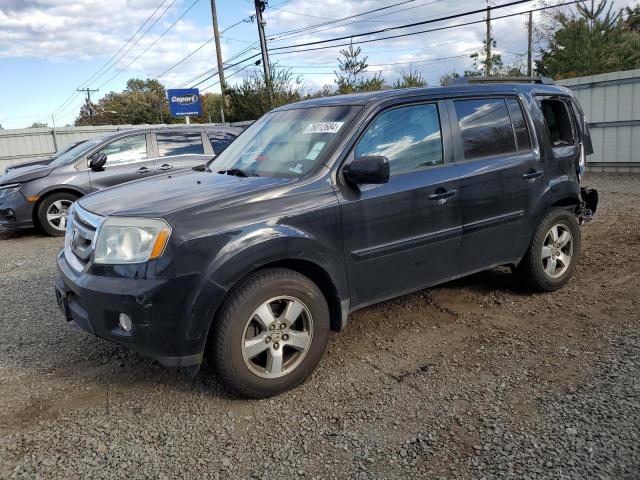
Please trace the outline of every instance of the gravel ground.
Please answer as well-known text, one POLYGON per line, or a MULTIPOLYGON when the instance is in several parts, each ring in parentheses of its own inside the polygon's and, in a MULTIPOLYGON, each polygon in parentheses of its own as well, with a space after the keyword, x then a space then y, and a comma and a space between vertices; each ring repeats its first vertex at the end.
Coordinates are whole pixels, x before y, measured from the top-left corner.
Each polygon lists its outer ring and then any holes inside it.
POLYGON ((279 478, 588 479, 639 479, 640 475, 640 210, 640 176, 592 174, 587 181, 601 191, 601 205, 595 219, 583 229, 583 256, 573 281, 558 293, 531 295, 517 287, 507 269, 497 269, 355 312, 346 331, 332 337, 326 356, 315 375, 300 388, 269 400, 254 401, 240 400, 223 391, 207 367, 193 380, 64 323, 55 306, 52 283, 55 275, 54 259, 63 242, 29 233, 0 232, 0 478, 279 478))

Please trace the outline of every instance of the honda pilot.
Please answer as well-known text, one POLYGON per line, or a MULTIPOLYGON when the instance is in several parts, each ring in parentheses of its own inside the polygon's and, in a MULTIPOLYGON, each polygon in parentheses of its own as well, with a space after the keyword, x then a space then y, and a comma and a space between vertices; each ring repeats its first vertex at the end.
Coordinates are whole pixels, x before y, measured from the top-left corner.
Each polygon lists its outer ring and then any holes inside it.
POLYGON ((213 162, 203 168, 167 173, 86 196, 75 203, 69 214, 63 251, 58 256, 57 301, 66 318, 93 334, 149 356, 166 366, 183 368, 195 374, 205 358, 226 385, 246 397, 267 397, 302 383, 320 363, 331 330, 343 330, 350 313, 363 307, 494 267, 508 266, 533 289, 552 292, 566 284, 574 273, 581 250, 581 226, 591 218, 597 207, 597 192, 580 186, 587 155, 593 152, 584 114, 568 88, 538 83, 515 84, 473 84, 386 91, 316 99, 279 107, 255 122, 213 162))
POLYGON ((145 178, 170 171, 204 165, 236 138, 243 128, 230 127, 192 126, 188 127, 159 127, 124 130, 88 140, 65 152, 43 165, 31 162, 27 165, 13 167, 0 177, 0 226, 10 228, 40 227, 44 232, 52 236, 64 236, 69 206, 79 198, 92 192, 133 180, 145 178))

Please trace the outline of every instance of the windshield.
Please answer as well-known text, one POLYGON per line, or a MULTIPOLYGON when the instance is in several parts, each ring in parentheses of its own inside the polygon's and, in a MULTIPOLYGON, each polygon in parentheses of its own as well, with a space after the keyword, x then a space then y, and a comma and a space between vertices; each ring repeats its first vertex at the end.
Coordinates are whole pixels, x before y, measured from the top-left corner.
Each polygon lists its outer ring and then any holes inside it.
POLYGON ((49 165, 54 166, 59 166, 67 164, 78 160, 85 154, 93 148, 104 141, 104 137, 96 137, 80 144, 66 152, 55 158, 49 165))
POLYGON ((310 171, 323 160, 333 147, 360 107, 344 106, 332 106, 286 110, 266 114, 253 124, 208 165, 209 171, 246 176, 263 176, 287 178, 298 178, 310 171))

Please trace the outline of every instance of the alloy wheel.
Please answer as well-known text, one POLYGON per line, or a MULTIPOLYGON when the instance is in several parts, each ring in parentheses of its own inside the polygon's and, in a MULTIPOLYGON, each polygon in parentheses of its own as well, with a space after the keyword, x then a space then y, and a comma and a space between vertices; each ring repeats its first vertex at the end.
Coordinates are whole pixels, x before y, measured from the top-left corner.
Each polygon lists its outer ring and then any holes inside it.
POLYGON ((60 231, 64 231, 66 227, 67 221, 68 211, 71 206, 73 202, 70 200, 57 200, 50 205, 47 210, 46 215, 47 220, 50 226, 55 229, 60 231))
POLYGON ((545 274, 550 278, 557 278, 563 275, 570 266, 573 254, 573 238, 570 230, 568 226, 562 223, 558 223, 553 225, 547 233, 543 242, 541 258, 545 274))
POLYGON ((313 319, 306 305, 296 297, 280 296, 266 301, 256 309, 246 323, 242 340, 242 355, 245 363, 252 373, 260 377, 272 379, 286 375, 295 369, 302 361, 306 355, 311 345, 313 333, 313 319))

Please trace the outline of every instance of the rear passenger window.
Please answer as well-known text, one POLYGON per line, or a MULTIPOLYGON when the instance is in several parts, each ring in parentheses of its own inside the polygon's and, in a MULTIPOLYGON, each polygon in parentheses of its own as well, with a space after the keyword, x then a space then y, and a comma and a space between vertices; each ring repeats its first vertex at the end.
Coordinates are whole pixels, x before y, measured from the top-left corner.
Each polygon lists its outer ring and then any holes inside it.
POLYGON ((156 136, 158 145, 159 155, 161 157, 181 155, 202 155, 204 152, 201 134, 197 133, 190 134, 176 133, 158 133, 156 136))
POLYGON ((518 151, 526 151, 531 149, 531 143, 529 133, 524 115, 520 104, 516 99, 510 98, 512 99, 507 99, 507 103, 513 126, 515 133, 517 148, 518 151))
POLYGON ((427 167, 443 164, 443 150, 438 109, 434 103, 395 108, 382 113, 371 124, 355 148, 355 157, 368 156, 384 156, 388 158, 391 174, 399 174, 427 167))
POLYGON ((454 101, 455 109, 458 120, 458 125, 462 138, 465 161, 483 157, 512 153, 516 151, 514 133, 506 103, 504 99, 471 99, 454 101))
POLYGON ((229 144, 235 140, 236 135, 228 132, 216 132, 214 133, 209 133, 209 139, 216 155, 220 154, 229 144))
POLYGON ((552 145, 555 146, 570 145, 576 143, 575 134, 569 111, 565 102, 558 99, 541 99, 540 106, 542 111, 547 125, 552 145))

